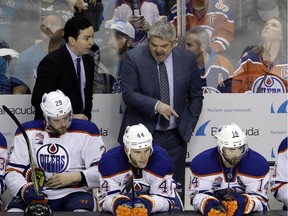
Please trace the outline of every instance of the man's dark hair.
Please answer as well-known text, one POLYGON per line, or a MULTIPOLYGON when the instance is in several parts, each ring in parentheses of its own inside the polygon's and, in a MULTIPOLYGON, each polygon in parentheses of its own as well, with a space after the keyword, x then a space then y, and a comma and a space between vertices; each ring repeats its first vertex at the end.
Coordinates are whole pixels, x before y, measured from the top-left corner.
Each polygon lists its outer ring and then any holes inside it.
POLYGON ((71 37, 75 38, 76 40, 80 33, 80 30, 83 30, 88 28, 92 25, 89 20, 81 16, 75 16, 70 19, 69 19, 65 25, 64 30, 64 36, 65 42, 68 42, 68 38, 71 37))

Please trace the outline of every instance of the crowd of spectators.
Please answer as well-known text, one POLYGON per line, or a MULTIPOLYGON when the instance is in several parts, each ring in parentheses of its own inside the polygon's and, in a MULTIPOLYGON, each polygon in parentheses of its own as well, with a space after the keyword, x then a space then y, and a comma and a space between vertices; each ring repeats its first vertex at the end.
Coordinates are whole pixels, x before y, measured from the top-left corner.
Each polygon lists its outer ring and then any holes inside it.
MULTIPOLYGON (((38 64, 47 54, 63 45, 63 29, 65 22, 74 15, 88 18, 94 29, 94 43, 91 54, 95 59, 95 63, 99 65, 105 65, 105 58, 99 59, 102 51, 104 56, 108 49, 97 49, 111 45, 111 32, 109 35, 109 26, 116 20, 128 21, 134 28, 135 34, 131 48, 147 43, 147 32, 150 26, 157 21, 164 19, 172 22, 177 29, 177 25, 185 25, 187 35, 182 35, 178 32, 178 46, 186 46, 193 31, 200 31, 194 28, 199 26, 205 30, 202 37, 192 39, 201 42, 201 54, 204 58, 202 63, 198 61, 200 72, 206 71, 201 76, 207 78, 202 85, 214 87, 202 89, 206 93, 257 92, 257 87, 255 91, 251 89, 254 81, 259 79, 263 81, 261 85, 262 90, 258 92, 287 92, 287 77, 283 71, 287 70, 287 36, 285 32, 287 24, 287 1, 279 0, 246 0, 240 1, 210 0, 202 0, 188 1, 182 12, 176 1, 161 0, 134 1, 107 0, 103 1, 85 0, 61 0, 57 1, 37 0, 18 0, 12 5, 5 1, 0 3, 2 13, 0 14, 1 26, 0 39, 6 42, 10 48, 21 54, 17 58, 13 57, 10 62, 10 66, 6 68, 4 75, 8 77, 12 77, 26 86, 27 91, 20 91, 26 93, 32 93, 36 80, 38 64), (242 63, 246 61, 247 52, 243 52, 246 46, 264 46, 265 55, 277 55, 270 59, 262 56, 259 61, 248 58, 254 63, 263 65, 263 73, 254 75, 253 71, 249 66, 248 72, 253 78, 248 81, 243 78, 233 80, 234 73, 239 77, 244 67, 242 63), (283 33, 280 46, 273 43, 272 47, 266 48, 267 38, 262 36, 262 31, 267 21, 273 18, 277 18, 281 24, 279 35, 283 33), (275 77, 279 86, 270 87, 269 83, 275 77), (179 20, 179 14, 187 19, 179 20), (246 84, 250 87, 240 87, 246 84), (184 39, 185 43, 179 43, 184 39), (202 42, 205 37, 206 43, 202 42)), ((94 93, 119 93, 120 90, 99 91, 94 85, 94 93)), ((120 57, 114 54, 113 59, 118 62, 125 57, 120 57)), ((95 66, 95 74, 99 73, 102 67, 95 66)), ((259 56, 261 51, 253 49, 255 56, 259 56)), ((113 86, 114 79, 107 85, 113 86)), ((14 91, 2 91, 2 93, 10 93, 14 91)), ((97 76, 95 76, 94 84, 97 83, 97 76)), ((197 51, 192 51, 197 56, 197 51)))

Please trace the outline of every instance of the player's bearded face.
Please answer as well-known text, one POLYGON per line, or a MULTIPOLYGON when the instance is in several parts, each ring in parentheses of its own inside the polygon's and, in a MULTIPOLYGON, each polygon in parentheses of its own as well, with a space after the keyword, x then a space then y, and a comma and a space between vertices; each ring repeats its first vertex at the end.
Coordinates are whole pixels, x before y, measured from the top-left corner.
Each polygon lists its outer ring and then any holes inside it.
POLYGON ((61 135, 67 132, 68 129, 71 123, 71 114, 67 114, 67 115, 57 118, 49 118, 49 125, 52 130, 58 134, 61 135))
POLYGON ((149 160, 149 159, 151 152, 151 148, 149 147, 146 148, 137 150, 135 149, 131 149, 130 156, 131 160, 136 167, 142 169, 146 167, 149 160))
POLYGON ((223 148, 223 156, 227 162, 229 162, 232 166, 232 164, 235 165, 239 163, 242 157, 243 151, 244 151, 244 147, 242 145, 241 147, 235 148, 223 148))
POLYGON ((115 49, 115 50, 119 55, 125 52, 128 48, 128 40, 127 36, 119 32, 115 31, 111 31, 108 35, 108 46, 115 49))

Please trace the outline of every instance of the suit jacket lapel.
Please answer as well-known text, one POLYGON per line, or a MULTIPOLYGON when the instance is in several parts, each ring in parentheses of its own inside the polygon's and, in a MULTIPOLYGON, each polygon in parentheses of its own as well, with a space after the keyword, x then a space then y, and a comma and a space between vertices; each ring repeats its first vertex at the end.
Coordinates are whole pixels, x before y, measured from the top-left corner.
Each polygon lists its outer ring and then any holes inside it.
POLYGON ((180 56, 177 48, 174 48, 172 52, 173 69, 173 73, 174 87, 173 92, 174 90, 174 105, 175 103, 175 97, 177 94, 177 88, 178 90, 177 86, 179 86, 179 83, 177 82, 179 78, 180 76, 181 78, 182 65, 180 63, 181 61, 183 65, 183 62, 180 60, 179 62, 179 57, 181 60, 181 57, 180 56))
POLYGON ((153 86, 155 91, 157 94, 158 98, 160 98, 160 91, 159 80, 158 69, 157 64, 154 58, 151 54, 149 48, 148 44, 147 46, 143 52, 145 58, 143 58, 144 66, 144 70, 146 71, 147 75, 147 76, 152 78, 152 85, 150 86, 153 86))

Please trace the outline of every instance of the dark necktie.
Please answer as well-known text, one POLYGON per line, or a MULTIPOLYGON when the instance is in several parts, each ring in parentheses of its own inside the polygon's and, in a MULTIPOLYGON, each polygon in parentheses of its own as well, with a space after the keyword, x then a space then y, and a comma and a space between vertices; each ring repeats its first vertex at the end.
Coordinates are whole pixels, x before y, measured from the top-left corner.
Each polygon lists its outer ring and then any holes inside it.
POLYGON ((80 63, 81 59, 79 58, 77 58, 76 70, 77 70, 78 85, 78 86, 81 92, 81 67, 80 63))
MULTIPOLYGON (((168 77, 166 67, 164 63, 163 62, 159 64, 159 77, 160 93, 161 101, 166 104, 170 105, 169 87, 168 77)), ((160 130, 166 130, 169 125, 169 120, 166 120, 161 114, 160 117, 160 130)))
MULTIPOLYGON (((81 80, 81 65, 80 63, 81 59, 79 58, 77 58, 76 68, 77 72, 78 83, 78 87, 80 91, 82 104, 82 109, 83 107, 83 100, 82 95, 81 80)), ((83 109, 82 110, 83 112, 83 109)))

